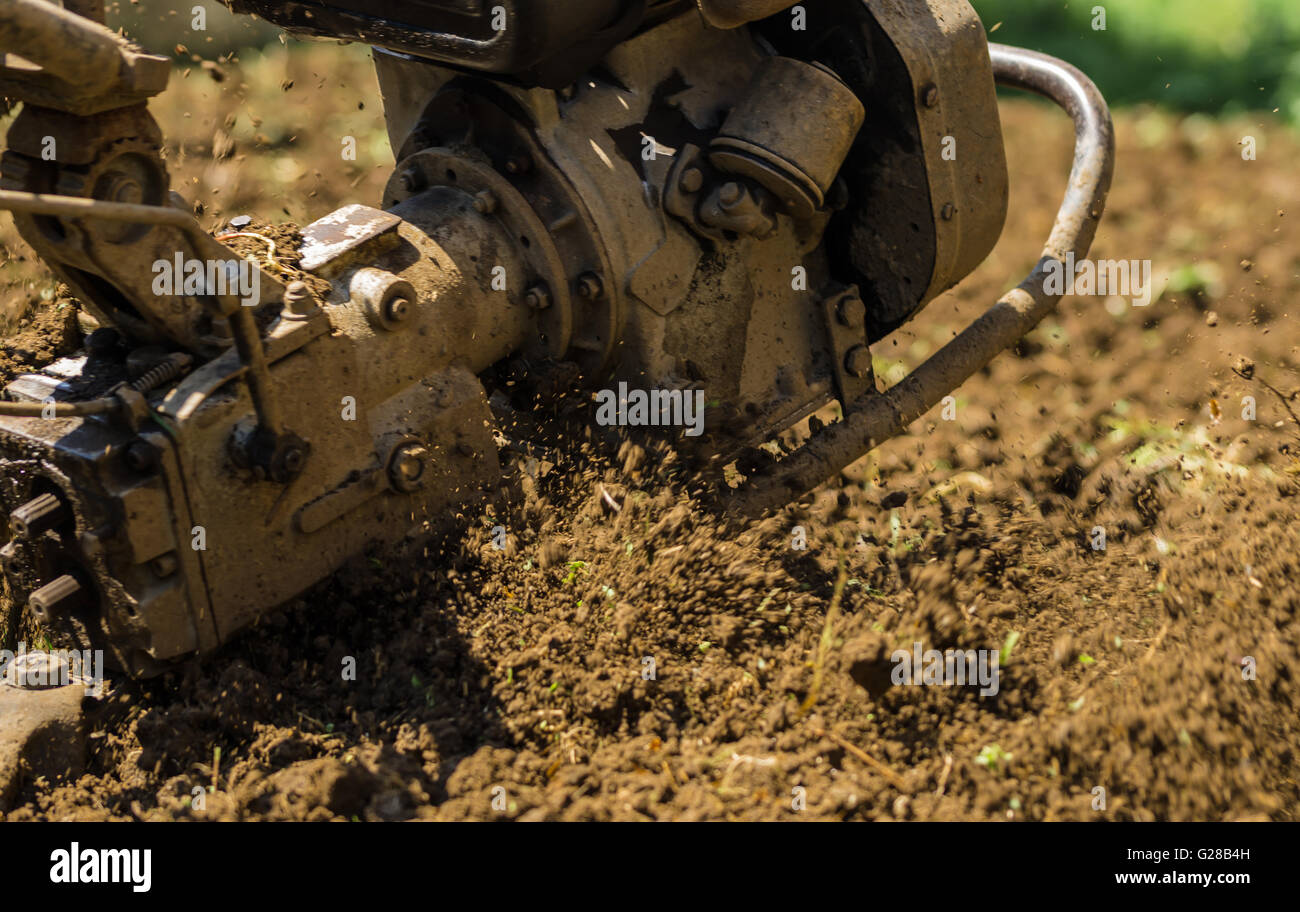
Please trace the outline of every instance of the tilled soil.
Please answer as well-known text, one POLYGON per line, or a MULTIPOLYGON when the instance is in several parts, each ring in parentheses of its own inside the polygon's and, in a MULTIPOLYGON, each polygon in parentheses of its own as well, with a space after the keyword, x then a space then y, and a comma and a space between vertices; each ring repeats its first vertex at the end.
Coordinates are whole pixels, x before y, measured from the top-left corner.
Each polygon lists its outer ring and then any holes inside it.
MULTIPOLYGON (((933 412, 785 514, 736 530, 681 493, 671 453, 630 443, 602 459, 581 444, 545 454, 548 471, 523 481, 526 500, 514 513, 476 517, 464 535, 367 556, 206 660, 149 683, 118 682, 94 716, 89 772, 70 782, 30 782, 8 819, 1295 819, 1300 816, 1297 597, 1290 584, 1300 571, 1296 318, 1288 312, 1299 285, 1297 141, 1271 124, 1216 124, 1140 110, 1120 116, 1116 185, 1093 257, 1151 259, 1169 289, 1145 310, 1115 298, 1071 298, 1027 340, 957 391, 953 421, 933 412), (1000 650, 998 693, 969 686, 894 686, 891 653, 921 647, 1000 650), (1242 161, 1238 144, 1247 133, 1260 138, 1259 160, 1242 161), (504 550, 490 530, 507 527, 504 550)), ((1069 165, 1070 127, 1057 113, 1029 102, 1003 105, 1012 179, 1011 213, 1002 243, 978 274, 876 350, 878 372, 890 379, 924 358, 1030 268, 1047 233, 1069 165)))

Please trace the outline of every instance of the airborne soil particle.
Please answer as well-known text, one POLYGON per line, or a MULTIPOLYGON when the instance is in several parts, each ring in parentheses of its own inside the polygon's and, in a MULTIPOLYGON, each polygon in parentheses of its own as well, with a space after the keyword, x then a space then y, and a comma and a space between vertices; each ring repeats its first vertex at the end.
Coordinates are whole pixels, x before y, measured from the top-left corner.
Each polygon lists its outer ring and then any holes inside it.
MULTIPOLYGON (((1295 819, 1300 816, 1297 599, 1292 581, 1300 575, 1300 505, 1294 422, 1263 380, 1294 400, 1298 230, 1275 214, 1300 202, 1295 140, 1278 129, 1270 138, 1277 155, 1241 174, 1237 125, 1158 147, 1142 145, 1141 112, 1118 117, 1118 179, 1093 257, 1153 258, 1157 271, 1191 265, 1205 280, 1140 310, 1115 300, 1071 299, 1016 352, 1008 352, 957 391, 957 420, 928 416, 845 472, 805 504, 737 532, 691 502, 672 481, 673 460, 630 444, 606 464, 579 440, 545 455, 556 468, 524 483, 526 498, 515 513, 474 517, 462 536, 361 559, 210 658, 148 683, 118 682, 95 718, 89 772, 74 781, 28 785, 10 819, 1295 819), (890 653, 918 642, 929 648, 995 649, 1006 655, 997 695, 981 698, 973 687, 892 687, 890 653), (820 647, 841 564, 846 582, 825 650, 820 647), (793 526, 807 529, 807 550, 791 548, 793 526), (1244 396, 1256 398, 1257 420, 1242 419, 1244 396), (505 550, 494 547, 491 527, 508 527, 505 550), (1242 356, 1255 365, 1250 377, 1232 370, 1242 356), (195 787, 206 790, 203 811, 191 807, 195 787)), ((1055 211, 1069 162, 1069 126, 1042 107, 1003 105, 1013 190, 1007 234, 981 272, 876 349, 878 375, 915 365, 1031 266, 1055 211)), ((23 363, 40 344, 23 335, 3 363, 23 363)))

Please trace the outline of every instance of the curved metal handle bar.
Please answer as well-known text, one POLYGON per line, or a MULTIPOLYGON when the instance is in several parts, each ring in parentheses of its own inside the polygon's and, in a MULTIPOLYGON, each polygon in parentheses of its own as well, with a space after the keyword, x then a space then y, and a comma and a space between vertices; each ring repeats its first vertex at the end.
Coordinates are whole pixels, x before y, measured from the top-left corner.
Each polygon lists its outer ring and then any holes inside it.
POLYGON ((1024 335, 1054 308, 1061 296, 1045 291, 1049 263, 1063 264, 1071 252, 1077 260, 1087 254, 1103 212, 1114 166, 1114 134, 1108 107, 1095 85, 1075 67, 1048 55, 1004 45, 989 44, 995 80, 999 85, 1031 91, 1055 102, 1073 117, 1076 135, 1074 157, 1069 184, 1041 258, 1028 277, 970 324, 965 330, 889 390, 870 394, 852 405, 843 421, 826 426, 786 459, 771 466, 736 491, 723 496, 722 505, 726 512, 741 516, 756 516, 775 510, 817 486, 879 444, 896 435, 1024 335))

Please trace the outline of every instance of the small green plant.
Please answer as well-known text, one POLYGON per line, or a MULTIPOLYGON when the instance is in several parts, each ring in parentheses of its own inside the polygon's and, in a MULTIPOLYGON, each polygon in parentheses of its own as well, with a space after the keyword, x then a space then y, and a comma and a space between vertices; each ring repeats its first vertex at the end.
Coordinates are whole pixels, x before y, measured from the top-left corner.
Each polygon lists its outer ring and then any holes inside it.
POLYGON ((569 570, 563 581, 565 585, 571 585, 576 581, 579 575, 585 573, 586 566, 585 561, 572 561, 568 562, 567 566, 569 570))
POLYGON ((1013 755, 1005 751, 997 743, 984 746, 975 759, 976 764, 982 766, 991 772, 998 773, 1005 772, 1007 766, 1013 755))
POLYGON ((1021 634, 1017 631, 1011 631, 1008 634, 999 652, 999 666, 1006 666, 1009 662, 1012 652, 1021 638, 1021 634))

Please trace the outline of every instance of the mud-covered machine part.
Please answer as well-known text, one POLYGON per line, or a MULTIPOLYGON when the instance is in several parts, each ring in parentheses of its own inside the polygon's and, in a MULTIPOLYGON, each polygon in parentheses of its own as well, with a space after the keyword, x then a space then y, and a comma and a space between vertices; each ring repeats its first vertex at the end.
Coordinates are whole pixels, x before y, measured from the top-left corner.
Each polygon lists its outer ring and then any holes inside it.
POLYGON ((670 0, 342 2, 227 0, 289 30, 373 44, 396 166, 378 205, 350 204, 304 228, 301 268, 316 279, 310 286, 238 255, 202 227, 169 185, 159 131, 143 103, 165 86, 167 65, 103 27, 95 0, 9 0, 0 10, 0 94, 24 100, 0 163, 0 208, 100 325, 79 353, 10 382, 0 403, 0 500, 11 521, 0 558, 11 592, 60 635, 105 652, 114 666, 141 677, 209 651, 367 548, 446 524, 509 484, 494 434, 495 406, 521 388, 545 402, 569 389, 629 388, 681 396, 704 392, 704 433, 658 426, 702 465, 737 464, 746 480, 719 493, 720 508, 749 515, 781 507, 905 426, 1035 324, 1054 303, 1041 279, 1049 263, 1086 250, 1102 212, 1113 153, 1108 114, 1092 83, 1063 62, 989 44, 966 0, 834 0, 798 6, 783 0, 670 0), (1006 213, 1007 182, 994 79, 1059 101, 1075 119, 1079 145, 1066 199, 1036 272, 900 385, 878 390, 869 347, 969 273, 993 248, 1006 213), (755 458, 759 446, 834 401, 844 414, 783 460, 755 458))

